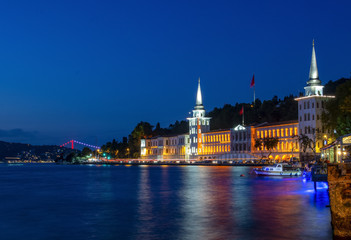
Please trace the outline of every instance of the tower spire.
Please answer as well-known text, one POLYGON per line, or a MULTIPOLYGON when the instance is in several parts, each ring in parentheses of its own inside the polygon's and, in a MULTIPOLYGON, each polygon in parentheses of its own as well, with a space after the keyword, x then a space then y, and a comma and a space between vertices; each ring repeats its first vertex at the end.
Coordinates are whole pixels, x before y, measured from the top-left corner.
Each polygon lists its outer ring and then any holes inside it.
POLYGON ((307 85, 305 88, 305 96, 318 95, 323 95, 323 90, 324 86, 321 85, 321 80, 320 82, 318 71, 316 58, 315 47, 314 39, 313 38, 312 47, 312 53, 310 69, 309 76, 309 80, 307 81, 307 85))
POLYGON ((203 107, 202 101, 202 97, 200 83, 200 76, 198 79, 198 87, 196 101, 196 107, 203 107))
POLYGON ((319 81, 319 76, 318 71, 316 58, 315 47, 314 40, 313 38, 312 49, 312 53, 310 69, 309 76, 309 81, 307 83, 308 85, 313 86, 319 86, 321 83, 320 79, 319 81))

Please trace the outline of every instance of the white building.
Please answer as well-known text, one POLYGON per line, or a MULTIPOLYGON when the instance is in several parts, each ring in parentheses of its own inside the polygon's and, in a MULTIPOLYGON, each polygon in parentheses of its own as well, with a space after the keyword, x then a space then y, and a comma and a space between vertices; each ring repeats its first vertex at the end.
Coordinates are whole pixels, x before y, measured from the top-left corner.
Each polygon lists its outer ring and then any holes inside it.
POLYGON ((202 133, 205 133, 210 131, 210 117, 205 117, 205 110, 202 101, 202 97, 200 83, 200 77, 198 80, 198 87, 196 99, 196 104, 194 108, 194 110, 192 110, 193 116, 187 119, 189 122, 189 128, 190 150, 190 154, 191 158, 197 158, 197 156, 202 154, 202 133))
MULTIPOLYGON (((300 137, 303 134, 307 136, 311 139, 316 143, 316 152, 320 154, 320 148, 323 147, 323 139, 328 138, 328 134, 330 134, 330 130, 324 129, 322 122, 322 114, 324 110, 325 101, 331 98, 334 98, 334 96, 327 96, 323 95, 323 90, 324 86, 321 83, 318 72, 315 49, 314 42, 313 40, 312 56, 309 75, 309 79, 305 88, 305 94, 303 97, 295 98, 298 102, 298 111, 299 133, 300 137)), ((311 153, 310 148, 307 152, 311 153)))

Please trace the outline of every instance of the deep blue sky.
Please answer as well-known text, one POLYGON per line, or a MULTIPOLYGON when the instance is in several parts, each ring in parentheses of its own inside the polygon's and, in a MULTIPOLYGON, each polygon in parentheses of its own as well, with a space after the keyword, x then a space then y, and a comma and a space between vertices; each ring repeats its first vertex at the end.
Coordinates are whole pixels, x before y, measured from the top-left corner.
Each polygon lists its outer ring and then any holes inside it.
POLYGON ((253 72, 256 79, 256 96, 261 99, 269 99, 276 95, 280 97, 302 91, 308 78, 312 38, 316 40, 316 52, 320 78, 323 83, 343 77, 349 77, 351 70, 351 20, 350 15, 351 1, 260 1, 86 1, 0 1, 0 140, 41 144, 60 144, 72 138, 94 144, 97 137, 99 145, 113 138, 120 139, 129 134, 138 122, 147 121, 154 125, 159 121, 164 128, 176 120, 185 119, 195 104, 197 77, 201 77, 204 105, 208 111, 227 103, 252 102, 252 90, 249 86, 253 72))

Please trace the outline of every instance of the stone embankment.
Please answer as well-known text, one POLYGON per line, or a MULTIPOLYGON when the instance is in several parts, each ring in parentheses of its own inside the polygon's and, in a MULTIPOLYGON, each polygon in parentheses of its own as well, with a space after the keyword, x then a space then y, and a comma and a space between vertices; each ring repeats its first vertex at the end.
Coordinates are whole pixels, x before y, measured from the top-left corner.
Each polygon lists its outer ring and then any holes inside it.
POLYGON ((328 174, 329 192, 331 212, 332 226, 333 227, 334 239, 351 239, 351 164, 329 164, 328 167, 328 174))

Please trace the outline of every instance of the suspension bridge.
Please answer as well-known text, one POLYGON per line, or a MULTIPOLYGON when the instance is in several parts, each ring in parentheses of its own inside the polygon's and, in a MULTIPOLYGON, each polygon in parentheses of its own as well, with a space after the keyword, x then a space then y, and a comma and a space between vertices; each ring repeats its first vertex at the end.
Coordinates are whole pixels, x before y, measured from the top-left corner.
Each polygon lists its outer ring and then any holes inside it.
POLYGON ((71 140, 59 146, 62 147, 71 147, 69 148, 74 149, 75 144, 81 145, 85 147, 92 148, 97 150, 101 148, 98 146, 96 146, 85 143, 75 140, 71 140))

